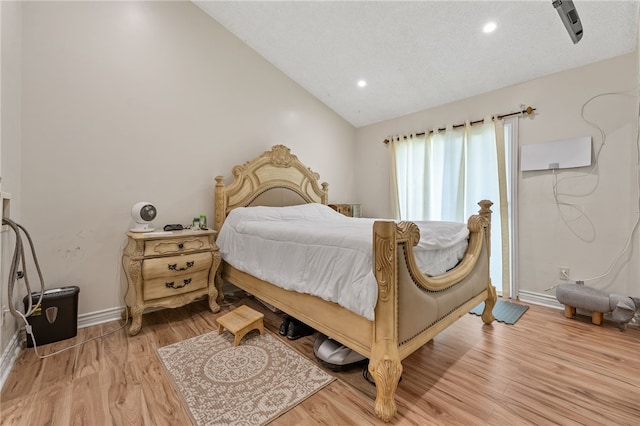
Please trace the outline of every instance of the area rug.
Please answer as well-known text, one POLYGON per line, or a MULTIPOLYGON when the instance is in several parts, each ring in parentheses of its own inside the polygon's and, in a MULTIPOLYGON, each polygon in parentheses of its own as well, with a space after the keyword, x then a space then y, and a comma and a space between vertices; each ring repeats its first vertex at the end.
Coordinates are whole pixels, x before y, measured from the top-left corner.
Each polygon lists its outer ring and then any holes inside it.
MULTIPOLYGON (((526 312, 529 307, 526 305, 517 304, 501 300, 498 300, 493 310, 493 314, 496 320, 508 324, 515 324, 522 315, 526 312)), ((484 302, 482 302, 469 312, 470 313, 476 315, 481 315, 484 309, 484 302)))
POLYGON ((212 425, 264 425, 301 402, 336 379, 265 330, 265 334, 250 333, 243 338, 239 346, 233 348, 233 334, 226 332, 219 336, 216 331, 157 349, 159 356, 197 426, 212 425))

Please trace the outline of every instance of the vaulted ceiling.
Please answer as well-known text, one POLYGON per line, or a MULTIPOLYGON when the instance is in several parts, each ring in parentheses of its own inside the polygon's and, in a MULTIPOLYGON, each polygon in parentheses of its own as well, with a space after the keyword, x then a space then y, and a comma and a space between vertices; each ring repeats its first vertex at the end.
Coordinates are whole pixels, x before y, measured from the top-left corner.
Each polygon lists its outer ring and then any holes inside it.
POLYGON ((584 37, 574 45, 550 0, 520 1, 283 1, 206 1, 192 0, 195 4, 287 75, 353 125, 359 127, 484 93, 543 76, 632 52, 637 49, 639 1, 609 1, 573 0, 583 25, 584 37), (484 24, 495 21, 496 29, 491 33, 483 33, 484 24), (366 87, 357 86, 359 80, 366 80, 366 87))

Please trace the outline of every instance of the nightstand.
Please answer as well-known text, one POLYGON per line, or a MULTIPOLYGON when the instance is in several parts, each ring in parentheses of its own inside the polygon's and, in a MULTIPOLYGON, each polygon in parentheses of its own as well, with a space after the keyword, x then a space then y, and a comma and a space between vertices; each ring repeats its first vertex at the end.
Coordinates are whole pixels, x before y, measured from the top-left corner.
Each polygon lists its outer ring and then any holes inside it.
POLYGON ((220 290, 216 288, 215 280, 221 261, 219 250, 215 243, 216 231, 212 230, 184 231, 141 233, 127 232, 128 243, 124 251, 122 261, 128 284, 126 300, 132 319, 128 334, 135 335, 140 331, 143 311, 149 307, 164 307, 173 308, 185 305, 202 296, 208 296, 209 306, 212 312, 218 312, 220 308, 216 301, 220 290))
POLYGON ((329 204, 329 207, 342 214, 346 216, 353 217, 361 217, 361 209, 360 204, 329 204))

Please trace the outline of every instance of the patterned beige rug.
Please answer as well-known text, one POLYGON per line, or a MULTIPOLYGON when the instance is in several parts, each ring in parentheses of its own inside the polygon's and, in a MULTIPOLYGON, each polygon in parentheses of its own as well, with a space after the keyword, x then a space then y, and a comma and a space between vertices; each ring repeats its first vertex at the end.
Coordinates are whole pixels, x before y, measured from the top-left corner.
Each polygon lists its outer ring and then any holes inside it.
POLYGON ((218 335, 216 331, 157 349, 159 355, 197 425, 262 425, 271 421, 333 381, 333 377, 302 356, 265 330, 264 336, 253 331, 243 338, 239 346, 233 348, 233 335, 228 332, 218 335))

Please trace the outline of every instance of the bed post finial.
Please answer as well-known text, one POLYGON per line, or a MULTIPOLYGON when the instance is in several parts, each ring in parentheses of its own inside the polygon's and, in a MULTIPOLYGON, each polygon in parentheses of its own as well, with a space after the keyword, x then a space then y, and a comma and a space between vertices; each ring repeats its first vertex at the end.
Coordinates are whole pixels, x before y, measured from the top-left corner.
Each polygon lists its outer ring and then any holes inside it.
POLYGON ((218 176, 215 178, 216 182, 214 194, 214 230, 220 231, 222 225, 225 219, 226 213, 226 201, 224 191, 225 190, 224 177, 222 176, 218 176))
POLYGON ((486 220, 487 228, 485 234, 487 245, 487 249, 490 257, 491 239, 491 219, 492 211, 490 207, 493 205, 493 202, 489 200, 482 200, 478 202, 479 207, 480 205, 479 215, 486 220))
POLYGON ((480 215, 487 218, 490 222, 492 210, 490 208, 493 204, 493 202, 489 200, 482 200, 477 203, 477 204, 481 207, 479 211, 480 215))
MULTIPOLYGON (((481 200, 478 204, 480 207, 479 215, 484 219, 486 224, 485 235, 485 242, 487 253, 487 257, 490 257, 491 241, 491 217, 492 211, 490 208, 493 204, 493 202, 486 200, 481 200)), ((483 312, 481 316, 484 323, 487 324, 491 324, 495 319, 492 312, 496 302, 497 298, 495 287, 492 285, 490 276, 489 275, 487 285, 487 291, 488 293, 483 312)))
POLYGON ((322 190, 321 203, 325 205, 328 205, 328 189, 329 185, 326 181, 321 184, 322 190))

